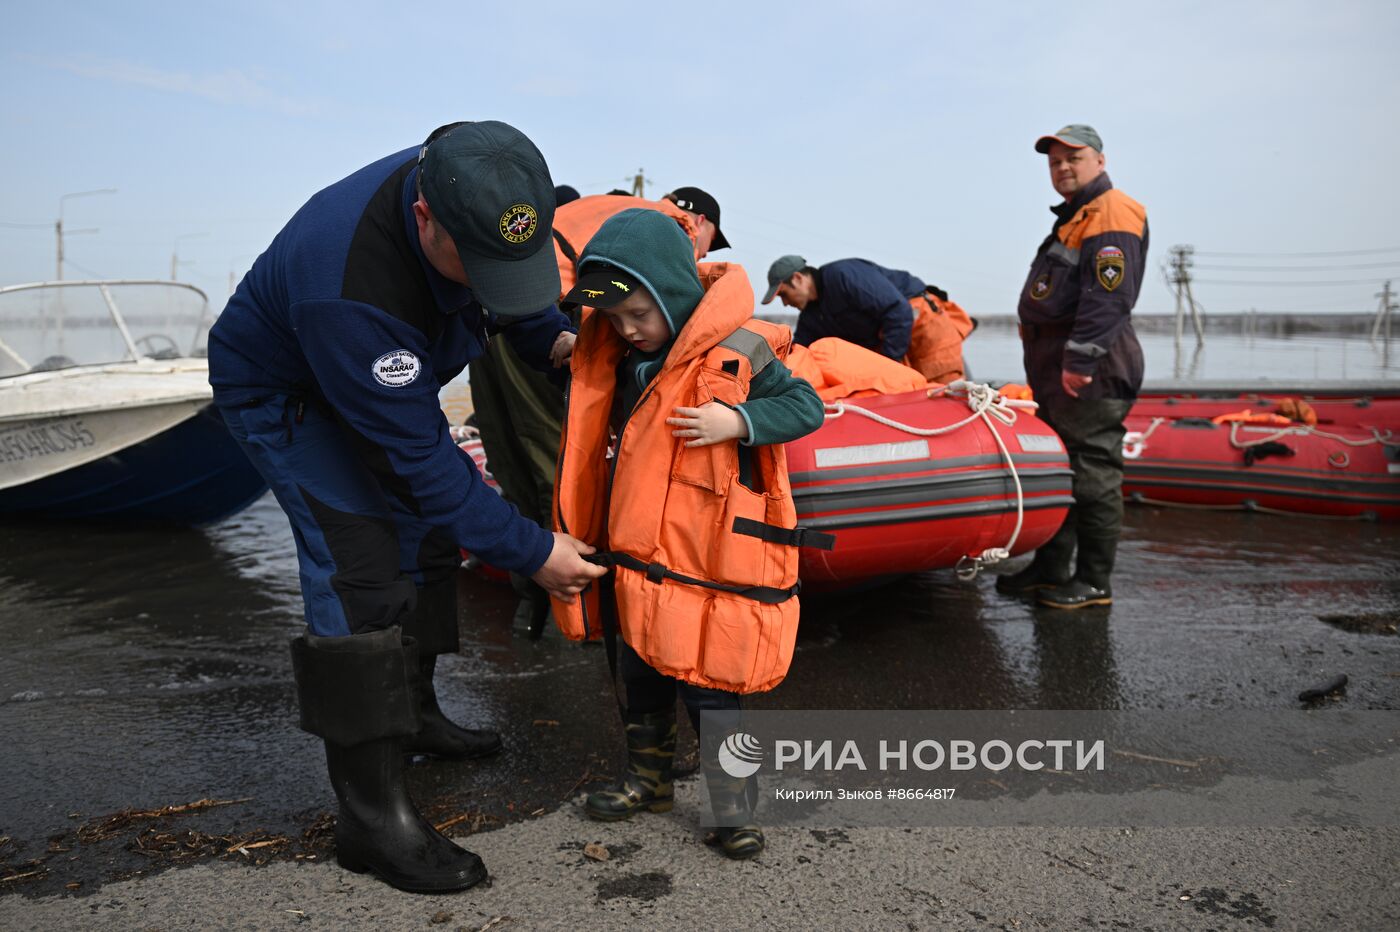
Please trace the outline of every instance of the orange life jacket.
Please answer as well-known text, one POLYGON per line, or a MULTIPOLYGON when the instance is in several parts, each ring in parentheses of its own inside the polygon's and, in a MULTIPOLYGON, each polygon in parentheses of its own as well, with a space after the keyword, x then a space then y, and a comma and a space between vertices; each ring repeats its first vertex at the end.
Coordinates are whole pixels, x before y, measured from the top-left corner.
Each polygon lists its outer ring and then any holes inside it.
MULTIPOLYGON (((755 364, 786 357, 792 339, 789 328, 752 319, 753 293, 744 269, 734 263, 702 263, 699 268, 706 294, 677 337, 658 373, 642 394, 615 443, 615 460, 606 459, 618 365, 627 348, 603 314, 585 308, 571 363, 572 377, 555 488, 555 527, 615 556, 614 590, 621 636, 653 669, 691 684, 744 693, 770 689, 783 679, 791 661, 798 623, 796 517, 782 444, 743 448, 753 459, 753 490, 739 483, 739 442, 688 448, 666 422, 677 406, 700 406, 714 399, 734 406, 747 398, 755 364)), ((601 623, 597 583, 569 605, 553 600, 554 617, 565 636, 577 640, 600 635, 601 623)))
POLYGON ((675 218, 693 244, 697 233, 692 216, 669 200, 652 201, 641 198, 619 195, 592 195, 577 199, 556 209, 553 226, 554 245, 561 283, 560 299, 571 290, 576 280, 575 267, 577 259, 584 247, 604 223, 617 213, 632 208, 655 210, 675 218))
POLYGON ((1244 409, 1240 411, 1221 414, 1211 418, 1212 423, 1218 425, 1229 423, 1251 424, 1277 426, 1290 426, 1295 422, 1288 417, 1270 412, 1255 413, 1250 409, 1244 409))
POLYGON ((944 384, 962 378, 964 374, 962 350, 963 339, 973 330, 973 323, 968 313, 954 301, 942 299, 929 290, 908 299, 914 314, 909 349, 903 363, 919 372, 928 381, 944 384))
POLYGON ((786 362, 793 374, 808 381, 825 402, 848 397, 875 394, 893 394, 925 388, 927 382, 920 373, 879 353, 838 337, 825 337, 812 342, 808 347, 794 346, 786 362))

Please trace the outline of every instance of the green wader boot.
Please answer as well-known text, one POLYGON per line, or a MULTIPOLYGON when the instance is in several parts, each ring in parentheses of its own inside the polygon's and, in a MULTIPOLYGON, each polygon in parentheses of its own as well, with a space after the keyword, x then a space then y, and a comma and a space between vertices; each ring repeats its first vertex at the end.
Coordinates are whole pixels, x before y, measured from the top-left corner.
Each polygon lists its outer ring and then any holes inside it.
POLYGON ((1110 579, 1116 558, 1117 536, 1080 537, 1075 578, 1065 584, 1041 591, 1037 595, 1038 604, 1059 609, 1074 610, 1094 606, 1109 606, 1112 602, 1110 579))
POLYGON ((1069 581, 1068 558, 1061 565, 1055 566, 1053 559, 1042 559, 1043 547, 1028 566, 1015 573, 997 575, 995 585, 996 591, 1001 594, 1014 596, 1031 595, 1038 591, 1063 585, 1069 581))
POLYGON ((643 809, 653 812, 666 812, 673 808, 672 776, 676 741, 676 717, 673 709, 667 712, 628 714, 625 728, 628 756, 627 766, 619 787, 590 794, 585 803, 585 810, 590 817, 604 821, 622 820, 643 809))
POLYGON ((1015 573, 998 575, 995 584, 996 591, 1004 595, 1019 596, 1034 595, 1037 591, 1066 584, 1072 579, 1071 564, 1075 548, 1076 533, 1074 508, 1070 508, 1062 526, 1051 539, 1037 549, 1031 562, 1027 567, 1015 573))

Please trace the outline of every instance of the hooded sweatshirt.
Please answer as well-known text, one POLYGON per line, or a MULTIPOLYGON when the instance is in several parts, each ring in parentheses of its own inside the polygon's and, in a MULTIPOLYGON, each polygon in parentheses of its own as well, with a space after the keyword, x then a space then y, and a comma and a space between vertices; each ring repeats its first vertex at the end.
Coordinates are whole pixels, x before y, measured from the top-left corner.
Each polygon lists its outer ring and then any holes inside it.
MULTIPOLYGON (((679 334, 685 329, 706 293, 695 262, 692 244, 674 220, 654 210, 628 209, 609 219, 586 245, 579 259, 580 273, 591 264, 612 266, 631 274, 646 287, 667 321, 671 339, 654 353, 643 353, 631 348, 619 363, 613 422, 614 430, 619 430, 650 381, 659 373, 679 334)), ((794 376, 782 362, 775 359, 754 375, 748 400, 735 406, 748 428, 748 437, 740 442, 750 446, 786 442, 809 433, 823 424, 823 403, 809 383, 794 376)), ((739 267, 730 263, 728 274, 743 274, 739 267)))

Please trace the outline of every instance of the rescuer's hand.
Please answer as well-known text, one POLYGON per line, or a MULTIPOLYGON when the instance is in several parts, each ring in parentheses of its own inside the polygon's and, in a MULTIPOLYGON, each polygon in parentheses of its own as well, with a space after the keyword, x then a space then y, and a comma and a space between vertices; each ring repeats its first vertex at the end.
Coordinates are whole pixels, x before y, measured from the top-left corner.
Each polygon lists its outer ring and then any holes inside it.
POLYGON ((569 535, 554 531, 553 548, 546 562, 531 578, 552 596, 566 603, 573 603, 574 595, 584 589, 592 580, 606 574, 606 568, 582 560, 582 555, 595 553, 595 548, 569 535))
POLYGON ((1064 392, 1071 397, 1079 398, 1079 390, 1090 384, 1093 380, 1092 376, 1076 374, 1067 370, 1062 370, 1061 382, 1064 392))
POLYGON ((697 447, 748 437, 748 427, 742 415, 736 410, 718 402, 711 401, 698 408, 678 407, 674 411, 680 416, 668 418, 667 423, 679 429, 673 431, 673 436, 679 438, 692 438, 684 444, 688 447, 697 447))
POLYGON ((550 361, 555 368, 559 368, 567 363, 572 353, 577 334, 568 331, 564 331, 559 334, 550 351, 550 361))

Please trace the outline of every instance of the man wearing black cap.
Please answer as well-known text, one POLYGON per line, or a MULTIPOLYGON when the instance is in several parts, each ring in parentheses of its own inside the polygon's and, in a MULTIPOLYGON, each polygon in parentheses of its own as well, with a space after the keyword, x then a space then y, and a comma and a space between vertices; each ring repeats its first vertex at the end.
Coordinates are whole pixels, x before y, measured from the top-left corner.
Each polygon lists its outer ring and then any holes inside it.
POLYGON ((1051 208, 1057 220, 1036 254, 1018 305, 1026 372, 1041 416, 1063 440, 1072 465, 1074 503, 1057 535, 1039 549, 1027 569, 997 578, 997 590, 1007 594, 1034 594, 1041 604, 1067 610, 1112 603, 1110 581, 1122 522, 1123 422, 1143 379, 1143 355, 1129 318, 1141 286, 1148 240, 1145 208, 1113 187, 1105 171, 1102 139, 1091 126, 1074 123, 1036 141, 1035 150, 1047 156, 1051 182, 1064 202, 1051 208))
POLYGON ((591 548, 525 520, 495 493, 450 438, 438 401, 439 388, 483 350, 489 328, 501 325, 525 357, 542 366, 561 362, 573 345, 566 318, 550 305, 560 288, 550 245, 555 192, 544 159, 526 136, 502 122, 473 122, 442 127, 424 143, 373 163, 313 196, 254 263, 210 334, 210 379, 221 414, 290 517, 296 543, 308 631, 291 644, 303 728, 324 739, 328 769, 339 804, 335 845, 340 864, 415 893, 464 889, 486 877, 481 860, 440 835, 417 811, 403 784, 403 755, 474 758, 500 749, 497 734, 460 728, 442 715, 432 683, 437 655, 458 650, 455 578, 462 547, 497 565, 520 572, 566 602, 603 571, 581 559, 591 548))
MULTIPOLYGON (((527 516, 546 523, 549 519, 563 413, 563 396, 558 386, 523 364, 513 350, 498 340, 471 365, 470 376, 473 403, 487 459, 506 499, 527 516)), ((631 207, 663 212, 674 219, 693 244, 696 260, 730 245, 720 228, 720 208, 714 197, 700 188, 684 185, 655 201, 624 195, 594 195, 563 203, 556 209, 553 234, 561 297, 574 286, 577 253, 609 218, 631 207)), ((516 614, 516 624, 527 629, 532 636, 541 636, 548 617, 549 601, 543 589, 523 575, 512 574, 512 583, 521 597, 516 614)))

